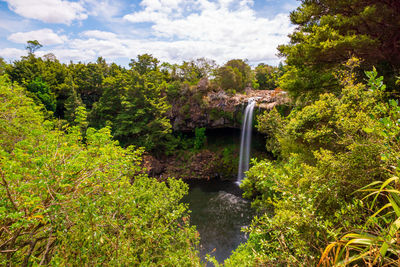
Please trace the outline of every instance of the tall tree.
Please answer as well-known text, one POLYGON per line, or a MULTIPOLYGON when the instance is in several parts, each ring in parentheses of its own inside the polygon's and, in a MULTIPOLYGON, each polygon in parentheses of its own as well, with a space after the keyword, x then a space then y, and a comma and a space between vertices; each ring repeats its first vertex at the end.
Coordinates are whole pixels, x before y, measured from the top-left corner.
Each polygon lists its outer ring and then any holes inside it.
POLYGON ((216 80, 218 81, 222 89, 226 90, 229 89, 233 89, 238 91, 242 91, 247 86, 252 83, 253 79, 253 75, 250 66, 244 60, 238 59, 234 59, 229 61, 222 67, 217 70, 216 80))
POLYGON ((34 54, 36 50, 37 50, 44 46, 42 45, 36 40, 30 40, 28 41, 27 42, 26 48, 28 51, 29 55, 34 54))
POLYGON ((149 54, 142 54, 144 55, 139 55, 137 56, 137 60, 131 59, 131 63, 128 64, 134 69, 141 75, 142 75, 149 72, 150 71, 154 71, 158 70, 158 68, 159 60, 151 55, 149 54))
POLYGON ((107 65, 103 59, 99 58, 96 63, 86 63, 69 64, 69 70, 73 77, 74 82, 77 88, 77 92, 80 96, 83 102, 87 108, 91 109, 94 103, 98 101, 102 95, 104 89, 102 85, 104 78, 107 77, 109 71, 107 65))
POLYGON ((343 63, 352 55, 364 59, 362 69, 369 68, 373 65, 377 66, 378 70, 388 78, 389 85, 393 84, 394 74, 399 71, 400 65, 400 1, 394 0, 302 0, 301 6, 296 10, 292 12, 290 17, 293 24, 297 25, 296 29, 290 36, 290 44, 279 46, 280 54, 286 57, 286 61, 289 66, 288 73, 282 78, 282 87, 295 95, 308 92, 320 92, 315 88, 322 88, 326 91, 333 91, 337 84, 335 77, 329 73, 343 63))
POLYGON ((284 73, 277 67, 275 67, 260 63, 256 68, 255 71, 255 78, 257 83, 259 87, 259 89, 263 90, 267 89, 270 90, 274 90, 277 86, 278 78, 284 73))

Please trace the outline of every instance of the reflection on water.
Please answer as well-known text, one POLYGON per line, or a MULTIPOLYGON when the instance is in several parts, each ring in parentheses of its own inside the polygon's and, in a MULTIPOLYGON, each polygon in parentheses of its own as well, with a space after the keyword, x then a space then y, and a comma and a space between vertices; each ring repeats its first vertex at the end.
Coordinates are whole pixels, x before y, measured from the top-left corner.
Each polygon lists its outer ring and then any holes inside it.
POLYGON ((214 256, 219 262, 223 262, 239 245, 247 240, 247 235, 241 231, 241 228, 250 224, 253 214, 250 206, 250 202, 241 198, 241 190, 234 182, 214 180, 210 181, 194 180, 188 181, 190 187, 188 196, 183 199, 188 204, 191 211, 191 224, 195 225, 200 235, 200 252, 202 259, 207 254, 214 256))

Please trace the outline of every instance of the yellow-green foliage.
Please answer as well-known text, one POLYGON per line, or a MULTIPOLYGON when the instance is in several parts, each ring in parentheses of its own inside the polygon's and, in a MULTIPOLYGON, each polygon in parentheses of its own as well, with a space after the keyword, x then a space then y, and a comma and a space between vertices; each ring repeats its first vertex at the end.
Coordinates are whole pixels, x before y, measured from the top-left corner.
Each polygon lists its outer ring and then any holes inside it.
MULTIPOLYGON (((361 229, 353 228, 351 233, 347 233, 328 245, 322 254, 319 264, 337 266, 360 264, 379 266, 397 266, 399 262, 400 248, 399 238, 400 220, 400 207, 399 174, 398 167, 400 163, 400 127, 399 123, 400 115, 400 107, 397 100, 392 99, 387 102, 379 103, 377 107, 386 115, 378 119, 379 125, 369 125, 364 129, 370 133, 376 133, 383 139, 386 150, 380 154, 382 161, 386 163, 385 171, 392 177, 384 181, 375 181, 357 192, 366 194, 365 198, 370 212, 364 225, 361 229)), ((372 88, 379 88, 382 84, 382 78, 376 79, 376 72, 370 72, 366 74, 371 78, 369 83, 372 88)))
POLYGON ((259 129, 271 137, 268 147, 273 149, 280 160, 270 162, 262 161, 254 163, 242 185, 246 197, 254 197, 253 205, 265 215, 253 221, 247 245, 240 247, 231 260, 233 266, 238 263, 234 259, 252 258, 253 264, 285 265, 289 264, 311 266, 318 262, 321 250, 329 240, 333 240, 342 233, 358 225, 361 227, 365 216, 364 207, 360 194, 351 193, 375 180, 387 179, 388 175, 384 168, 389 166, 388 162, 382 161, 381 155, 387 153, 389 149, 384 137, 376 129, 383 129, 378 119, 385 116, 386 111, 380 105, 385 87, 374 71, 367 74, 370 79, 368 85, 349 83, 342 89, 340 97, 330 94, 322 94, 317 101, 301 109, 294 109, 287 118, 283 118, 275 111, 259 117, 259 129), (268 214, 273 210, 273 215, 268 214))
POLYGON ((356 232, 348 233, 339 240, 328 245, 322 254, 318 265, 329 266, 341 266, 358 264, 372 266, 398 266, 400 258, 400 243, 399 239, 400 229, 400 203, 399 178, 395 176, 383 182, 377 181, 360 190, 369 193, 366 198, 374 199, 370 203, 369 208, 373 211, 378 210, 369 217, 363 229, 356 232), (376 205, 378 197, 386 199, 386 204, 381 207, 376 205))
POLYGON ((187 191, 187 186, 181 181, 170 179, 164 184, 144 175, 140 166, 141 155, 142 151, 131 147, 124 149, 112 140, 109 127, 100 130, 88 129, 83 143, 81 134, 82 118, 77 126, 70 128, 65 132, 53 128, 52 123, 44 121, 36 106, 25 95, 24 90, 17 86, 13 86, 2 77, 0 83, 0 143, 0 264, 12 266, 46 264, 68 266, 80 265, 95 266, 103 265, 114 266, 160 265, 169 266, 200 265, 195 247, 198 242, 195 229, 189 226, 187 207, 179 201, 187 191))

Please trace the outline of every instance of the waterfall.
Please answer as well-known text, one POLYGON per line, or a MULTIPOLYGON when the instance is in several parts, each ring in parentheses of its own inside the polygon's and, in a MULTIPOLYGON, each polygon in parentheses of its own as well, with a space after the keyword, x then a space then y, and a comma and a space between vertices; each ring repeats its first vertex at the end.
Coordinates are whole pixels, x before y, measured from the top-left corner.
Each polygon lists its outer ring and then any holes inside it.
POLYGON ((241 136, 240 153, 238 172, 237 182, 236 183, 240 185, 242 180, 244 177, 244 172, 249 171, 249 163, 251 144, 252 127, 253 117, 253 113, 254 107, 256 103, 255 98, 250 98, 247 105, 243 116, 241 136))

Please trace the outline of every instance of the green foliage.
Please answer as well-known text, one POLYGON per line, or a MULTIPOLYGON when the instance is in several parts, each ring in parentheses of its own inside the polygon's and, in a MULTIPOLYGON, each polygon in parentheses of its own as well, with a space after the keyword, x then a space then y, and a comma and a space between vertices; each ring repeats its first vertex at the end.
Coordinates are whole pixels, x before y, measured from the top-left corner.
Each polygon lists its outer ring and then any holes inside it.
POLYGON ((216 65, 215 61, 206 59, 204 58, 198 58, 198 59, 187 62, 185 61, 178 67, 176 75, 178 76, 181 81, 189 81, 191 85, 195 85, 203 78, 207 78, 211 76, 212 76, 215 71, 216 65))
POLYGON ((140 76, 137 71, 129 71, 115 70, 114 75, 106 78, 103 83, 104 89, 103 95, 94 106, 90 115, 90 125, 97 127, 103 127, 108 123, 112 123, 114 136, 124 145, 130 145, 132 144, 145 147, 148 151, 161 150, 168 151, 171 138, 171 124, 165 115, 170 107, 165 96, 162 96, 164 85, 160 77, 162 74, 158 71, 151 71, 140 76))
POLYGON ((42 128, 43 115, 39 111, 41 108, 34 104, 33 99, 26 97, 25 92, 21 87, 11 83, 7 76, 0 76, 0 100, 1 98, 0 112, 1 118, 0 123, 0 145, 3 150, 10 152, 13 150, 15 145, 19 140, 24 139, 28 136, 39 136, 42 128))
POLYGON ((1 56, 0 59, 0 75, 3 75, 5 72, 7 65, 7 64, 1 56))
POLYGON ((380 134, 368 129, 382 129, 382 125, 377 118, 384 118, 387 113, 381 106, 384 85, 375 70, 366 74, 369 78, 368 86, 347 81, 347 85, 342 89, 340 99, 331 94, 322 94, 318 100, 303 108, 293 110, 287 118, 282 117, 276 110, 258 117, 260 130, 270 136, 267 145, 281 160, 272 162, 262 161, 254 163, 242 185, 246 197, 254 197, 253 206, 265 214, 253 222, 248 243, 231 258, 250 258, 254 264, 293 265, 313 265, 317 263, 320 253, 319 248, 324 247, 328 240, 334 240, 338 235, 351 229, 357 225, 361 226, 365 216, 364 206, 359 194, 351 195, 354 191, 376 180, 386 179, 389 175, 384 170, 391 163, 382 161, 381 155, 387 153, 388 147, 380 134), (274 215, 268 215, 272 210, 274 215))
MULTIPOLYGON (((205 94, 212 89, 209 85, 208 78, 215 78, 216 72, 216 65, 214 61, 202 58, 173 65, 166 63, 159 65, 159 60, 148 54, 140 55, 130 63, 131 69, 126 69, 115 64, 107 64, 103 58, 99 57, 95 63, 71 63, 67 65, 60 63, 53 54, 48 54, 42 57, 37 57, 32 53, 6 66, 5 70, 13 82, 17 82, 30 90, 40 91, 40 96, 37 100, 41 100, 49 110, 54 111, 54 117, 66 120, 71 126, 75 125, 76 111, 78 107, 85 107, 88 113, 88 120, 89 126, 99 129, 106 126, 110 126, 114 137, 118 139, 123 146, 134 145, 145 147, 149 152, 170 153, 178 146, 171 133, 171 118, 183 117, 182 123, 194 113, 205 112, 206 106, 203 100, 205 94)), ((252 76, 250 67, 243 60, 231 60, 225 65, 236 73, 240 88, 245 86, 244 82, 249 83, 252 76)), ((232 120, 232 113, 220 114, 232 120)), ((236 89, 227 89, 234 93, 236 89)))
POLYGON ((396 1, 380 1, 371 0, 363 1, 359 0, 351 1, 344 0, 336 1, 327 0, 317 1, 309 1, 303 0, 300 7, 291 13, 291 22, 298 26, 290 36, 290 43, 278 47, 281 55, 286 57, 286 62, 289 67, 288 72, 282 78, 280 82, 281 88, 290 92, 297 97, 306 98, 305 93, 315 99, 320 92, 326 92, 339 93, 336 80, 332 75, 335 70, 352 55, 364 59, 361 69, 370 69, 373 65, 378 66, 379 72, 385 76, 391 87, 394 86, 394 76, 400 65, 400 58, 396 44, 400 39, 395 34, 399 26, 400 4, 396 1))
POLYGON ((171 83, 166 85, 167 89, 166 88, 167 95, 169 102, 173 102, 174 100, 180 96, 181 90, 181 85, 179 81, 175 81, 171 83))
POLYGON ((250 66, 244 61, 239 59, 235 59, 229 61, 222 67, 217 70, 216 80, 220 87, 224 90, 233 89, 239 91, 244 91, 245 87, 252 83, 253 75, 250 66))
POLYGON ((82 107, 83 105, 82 101, 78 95, 77 94, 73 87, 70 90, 69 96, 68 97, 64 103, 65 110, 64 115, 65 119, 72 125, 74 124, 76 117, 76 112, 77 108, 82 107))
POLYGON ((236 148, 237 147, 231 146, 226 146, 222 151, 222 155, 220 171, 220 175, 223 177, 235 177, 238 171, 238 162, 239 160, 235 152, 236 148))
POLYGON ((205 134, 206 128, 202 127, 204 128, 195 128, 195 132, 194 147, 196 149, 201 149, 204 145, 207 139, 205 134))
POLYGON ((275 107, 270 112, 265 112, 257 117, 258 121, 257 127, 260 132, 267 135, 266 146, 267 151, 272 152, 275 156, 279 156, 281 152, 280 144, 277 138, 278 136, 282 136, 284 128, 284 120, 275 107))
POLYGON ((240 91, 245 88, 243 86, 242 88, 243 82, 242 81, 242 77, 241 73, 237 70, 236 70, 229 66, 225 67, 221 67, 218 71, 218 81, 220 85, 223 90, 234 89, 238 89, 236 90, 240 91))
POLYGON ((368 192, 367 198, 374 196, 369 208, 377 211, 369 217, 365 225, 364 229, 353 233, 349 233, 345 235, 338 241, 332 243, 327 246, 322 254, 319 265, 323 264, 331 266, 340 266, 358 263, 376 266, 394 266, 398 264, 400 252, 400 244, 398 238, 400 231, 400 203, 399 178, 395 176, 383 182, 377 181, 360 190, 368 192), (376 201, 378 197, 382 197, 386 198, 387 204, 380 208, 375 208, 376 201))
POLYGON ((158 85, 150 83, 145 79, 136 81, 132 80, 124 95, 121 96, 121 104, 122 110, 117 116, 115 122, 115 136, 125 144, 134 144, 145 147, 149 150, 157 149, 166 145, 166 139, 171 132, 171 125, 165 114, 169 108, 169 106, 164 97, 161 97, 161 92, 158 85))
POLYGON ((315 99, 318 98, 319 94, 326 92, 331 92, 337 94, 339 90, 339 83, 333 74, 334 71, 329 70, 325 70, 319 67, 297 67, 289 65, 286 72, 279 79, 279 87, 288 92, 294 99, 300 101, 296 104, 302 104, 302 101, 306 103, 315 99))
POLYGON ((81 125, 85 124, 84 109, 78 108, 77 114, 77 126, 70 128, 65 132, 53 129, 51 123, 45 121, 37 108, 20 87, 11 84, 1 76, 0 127, 0 196, 0 225, 2 230, 0 236, 1 251, 0 265, 74 265, 78 264, 94 266, 101 265, 120 265, 173 266, 199 265, 199 259, 194 248, 198 243, 195 229, 189 226, 187 207, 179 201, 187 191, 187 186, 181 181, 170 179, 166 182, 159 182, 144 175, 140 164, 142 150, 131 147, 123 149, 113 140, 109 127, 98 130, 89 127, 86 133, 86 142, 82 144, 81 125))
MULTIPOLYGON (((379 123, 376 125, 369 125, 363 129, 369 133, 374 133, 380 136, 383 140, 386 149, 380 153, 381 160, 388 166, 384 169, 391 177, 384 181, 377 180, 359 190, 360 193, 365 192, 369 194, 363 199, 368 199, 368 205, 369 215, 362 229, 354 229, 326 247, 320 259, 320 264, 328 264, 337 266, 358 263, 367 263, 372 265, 387 266, 396 265, 399 259, 400 248, 398 239, 400 223, 400 195, 399 188, 398 167, 400 163, 400 148, 399 144, 400 136, 400 127, 399 123, 400 115, 400 108, 397 100, 390 99, 387 103, 383 102, 379 103, 376 107, 386 116, 378 117, 373 116, 379 123)), ((385 86, 382 82, 382 77, 378 77, 375 70, 366 73, 369 78, 368 83, 372 90, 384 90, 385 86)))
POLYGON ((234 121, 234 113, 232 112, 225 111, 221 109, 217 108, 211 108, 213 109, 209 109, 209 115, 211 120, 217 120, 223 118, 227 120, 234 121))
POLYGON ((258 89, 263 90, 274 90, 277 86, 278 78, 282 76, 283 75, 283 71, 277 67, 275 67, 263 64, 260 64, 256 67, 255 72, 255 76, 256 82, 258 85, 258 89))
POLYGON ((91 63, 83 64, 85 63, 70 64, 68 67, 69 71, 71 74, 75 89, 77 93, 87 108, 91 109, 94 103, 98 101, 102 95, 104 90, 103 85, 103 81, 108 75, 109 69, 107 65, 103 59, 99 58, 96 63, 91 63))
POLYGON ((137 56, 137 60, 132 59, 130 64, 129 65, 134 69, 141 75, 143 75, 151 71, 156 71, 158 70, 158 66, 159 60, 148 54, 142 54, 144 55, 139 55, 137 56))
POLYGON ((27 49, 29 54, 33 54, 36 50, 40 49, 43 46, 36 40, 29 40, 31 41, 27 41, 26 49, 27 49))
POLYGON ((37 100, 38 102, 43 104, 48 111, 52 111, 54 112, 56 108, 56 101, 54 96, 48 85, 39 78, 37 78, 28 84, 27 85, 27 90, 32 93, 33 98, 37 100))
POLYGON ((67 82, 68 70, 65 64, 61 64, 53 55, 49 54, 46 55, 41 58, 37 58, 34 54, 30 54, 27 56, 21 57, 21 60, 12 62, 14 63, 7 66, 5 70, 6 74, 8 74, 13 82, 17 82, 25 87, 30 83, 36 80, 40 80, 47 84, 56 100, 56 105, 55 116, 63 116, 64 110, 64 102, 68 95, 70 86, 70 82, 67 82))

